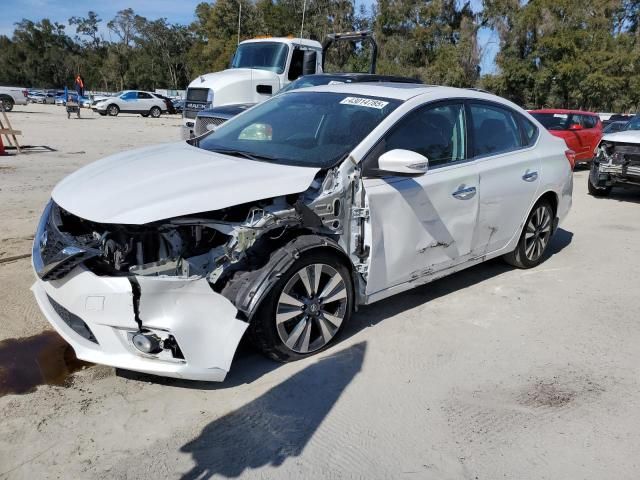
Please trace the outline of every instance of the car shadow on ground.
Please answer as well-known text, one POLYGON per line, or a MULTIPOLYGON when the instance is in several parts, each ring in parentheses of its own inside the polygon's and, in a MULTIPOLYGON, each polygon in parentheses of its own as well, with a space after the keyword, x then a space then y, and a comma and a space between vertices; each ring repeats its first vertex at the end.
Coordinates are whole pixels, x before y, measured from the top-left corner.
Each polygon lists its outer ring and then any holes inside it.
POLYGON ((614 187, 609 195, 605 197, 594 197, 601 201, 611 201, 636 203, 640 203, 640 187, 632 187, 626 188, 614 187))
POLYGON ((209 423, 196 438, 182 446, 180 452, 191 454, 195 463, 194 467, 182 476, 182 480, 209 479, 217 475, 229 478, 240 477, 247 469, 256 469, 267 465, 278 467, 289 457, 298 457, 344 391, 361 369, 366 351, 366 342, 361 342, 325 357, 301 370, 257 398, 234 411, 209 423))
MULTIPOLYGON (((425 284, 375 303, 375 304, 362 307, 358 313, 353 316, 352 320, 343 333, 341 342, 368 327, 371 327, 384 320, 416 307, 452 293, 467 288, 515 269, 500 258, 496 258, 463 270, 438 280, 425 284)), ((545 255, 544 261, 557 254, 572 242, 573 233, 558 227, 545 255)))
MULTIPOLYGON (((351 319, 332 348, 339 348, 338 345, 366 328, 370 328, 389 318, 428 302, 490 279, 515 269, 498 258, 477 265, 435 281, 412 289, 371 305, 362 307, 351 319)), ((226 389, 249 383, 278 368, 281 364, 265 357, 256 350, 244 337, 236 352, 230 372, 223 383, 184 380, 157 376, 117 369, 117 375, 130 380, 153 383, 181 388, 207 390, 226 389)), ((556 232, 545 254, 545 261, 561 251, 572 242, 573 233, 560 228, 556 232)))

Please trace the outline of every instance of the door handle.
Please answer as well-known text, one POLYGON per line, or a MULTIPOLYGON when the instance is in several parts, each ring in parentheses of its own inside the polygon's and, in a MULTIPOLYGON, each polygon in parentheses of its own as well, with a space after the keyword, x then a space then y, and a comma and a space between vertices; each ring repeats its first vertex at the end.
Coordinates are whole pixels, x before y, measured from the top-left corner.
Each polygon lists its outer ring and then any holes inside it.
POLYGON ((463 200, 467 200, 473 198, 476 194, 476 187, 469 187, 465 188, 462 188, 452 193, 452 196, 458 199, 463 200))
POLYGON ((528 182, 532 182, 538 179, 538 172, 536 171, 531 171, 531 172, 527 170, 523 176, 522 177, 523 180, 528 182))

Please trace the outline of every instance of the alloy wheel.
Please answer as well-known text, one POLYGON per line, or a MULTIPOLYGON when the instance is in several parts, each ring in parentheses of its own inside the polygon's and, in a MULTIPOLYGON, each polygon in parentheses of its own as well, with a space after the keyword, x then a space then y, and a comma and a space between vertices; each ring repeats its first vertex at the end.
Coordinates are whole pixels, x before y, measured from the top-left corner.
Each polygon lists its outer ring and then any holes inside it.
POLYGON ((552 217, 550 210, 546 205, 539 205, 530 217, 526 227, 525 236, 525 254, 528 260, 532 262, 536 261, 541 257, 545 250, 549 241, 551 235, 552 217))
POLYGON ((347 313, 349 298, 345 280, 337 270, 326 264, 317 263, 303 267, 292 276, 284 287, 276 307, 276 323, 278 334, 283 343, 291 350, 298 353, 305 354, 321 349, 331 341, 338 331, 347 313))

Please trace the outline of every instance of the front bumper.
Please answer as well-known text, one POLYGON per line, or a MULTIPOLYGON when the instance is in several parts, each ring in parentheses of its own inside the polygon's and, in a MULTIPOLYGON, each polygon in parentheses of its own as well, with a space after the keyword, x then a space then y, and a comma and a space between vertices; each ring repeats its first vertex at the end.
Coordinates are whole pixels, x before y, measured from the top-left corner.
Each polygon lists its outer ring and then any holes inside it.
POLYGON ((126 277, 114 277, 98 276, 80 265, 62 278, 48 281, 38 279, 32 288, 39 306, 48 320, 56 330, 74 349, 78 358, 87 361, 150 374, 196 380, 223 381, 229 369, 237 346, 247 327, 247 323, 236 318, 237 311, 230 301, 213 291, 204 278, 152 277, 135 277, 139 286, 139 297, 135 296, 130 280, 126 277), (142 324, 142 328, 164 336, 171 335, 177 343, 184 358, 175 358, 170 351, 164 350, 158 354, 144 354, 134 347, 130 337, 141 329, 138 321, 142 324), (78 328, 73 328, 69 318, 84 324, 93 336, 93 340, 81 335, 78 328), (135 313, 134 302, 137 298, 138 320, 135 313))

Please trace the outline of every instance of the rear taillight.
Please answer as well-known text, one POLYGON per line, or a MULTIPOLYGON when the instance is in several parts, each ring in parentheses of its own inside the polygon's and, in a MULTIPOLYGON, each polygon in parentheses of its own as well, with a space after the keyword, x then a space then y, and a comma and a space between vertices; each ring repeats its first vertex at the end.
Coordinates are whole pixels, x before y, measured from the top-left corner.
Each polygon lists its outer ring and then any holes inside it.
POLYGON ((566 157, 570 164, 572 170, 573 170, 575 166, 576 156, 575 152, 572 150, 569 149, 565 151, 565 153, 566 157))
POLYGON ((23 90, 22 92, 25 98, 28 97, 28 92, 27 90, 23 90))

